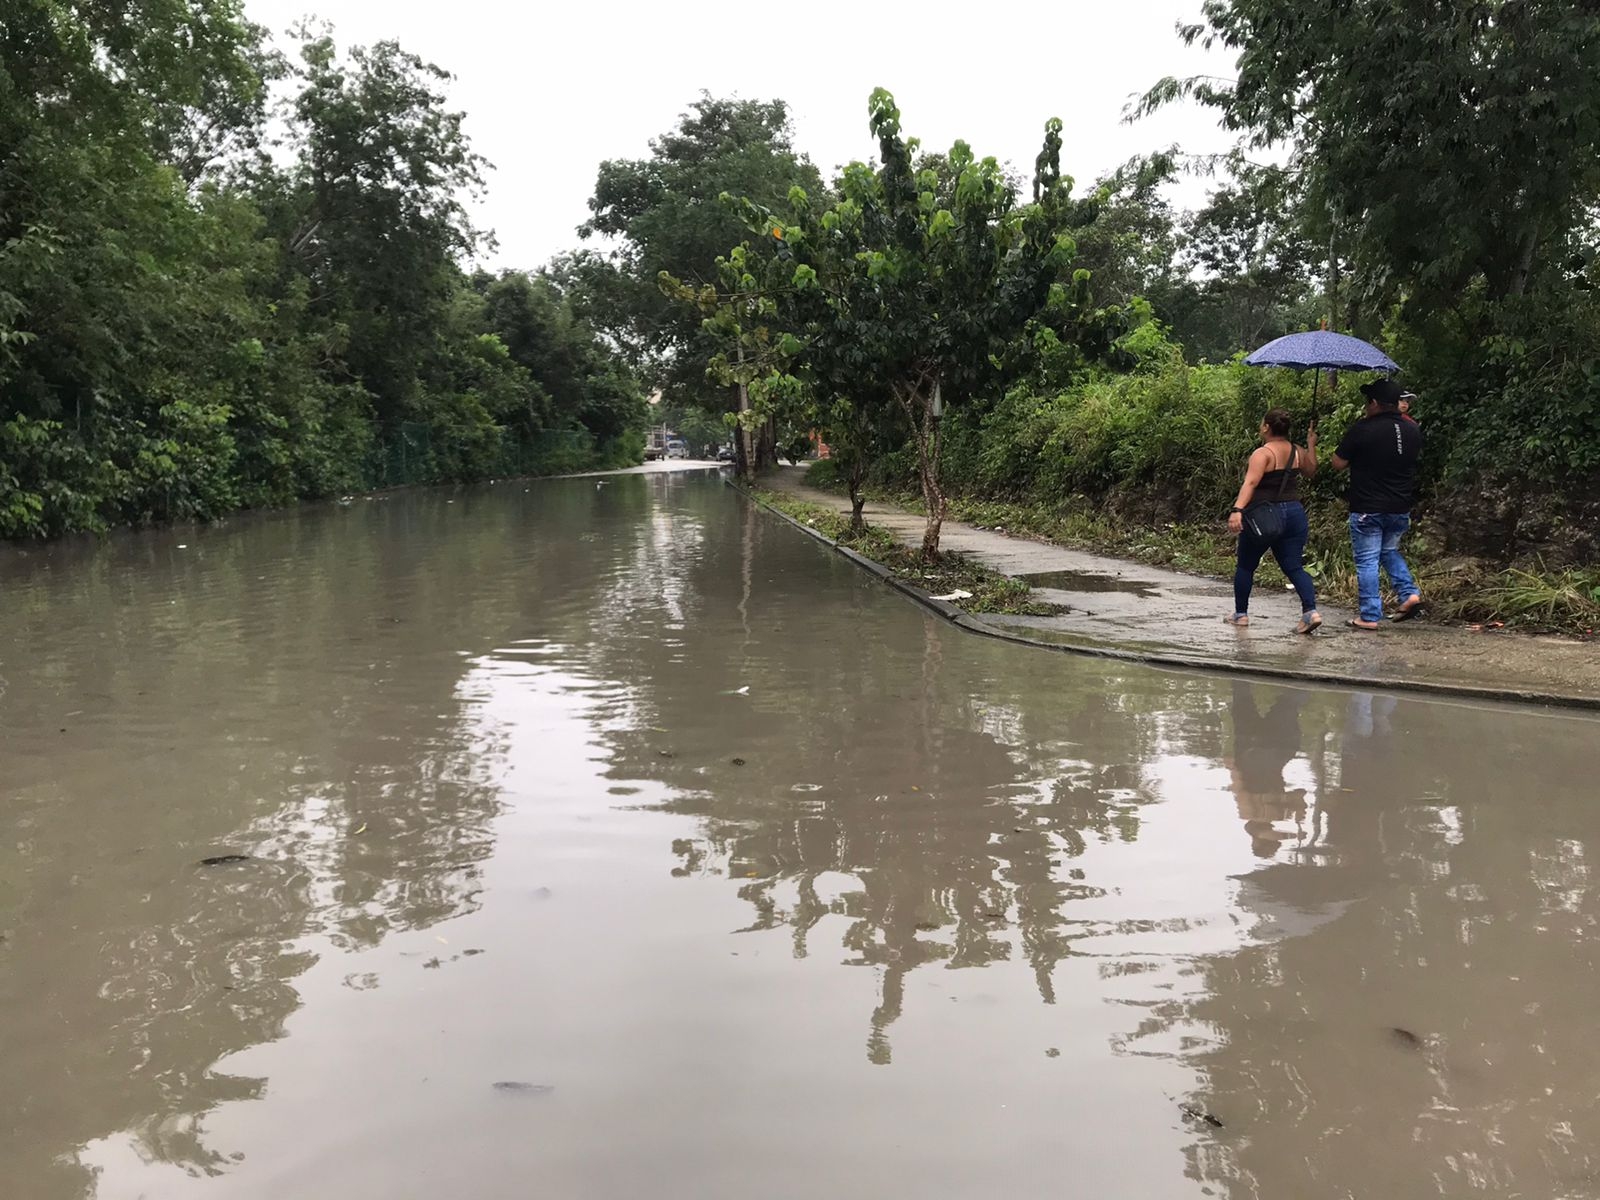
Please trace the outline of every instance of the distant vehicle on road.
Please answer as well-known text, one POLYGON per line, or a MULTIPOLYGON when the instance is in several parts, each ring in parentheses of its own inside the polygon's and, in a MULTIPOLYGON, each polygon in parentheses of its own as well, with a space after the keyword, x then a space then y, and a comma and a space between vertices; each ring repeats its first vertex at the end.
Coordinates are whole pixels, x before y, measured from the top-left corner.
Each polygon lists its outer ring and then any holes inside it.
POLYGON ((734 462, 736 458, 735 452, 732 446, 721 446, 716 453, 716 460, 720 462, 729 463, 734 462))
POLYGON ((669 438, 666 442, 665 457, 669 459, 687 459, 689 455, 687 444, 682 438, 669 438))
POLYGON ((668 446, 672 439, 665 425, 651 427, 647 432, 647 437, 644 454, 645 461, 656 461, 668 457, 668 446))

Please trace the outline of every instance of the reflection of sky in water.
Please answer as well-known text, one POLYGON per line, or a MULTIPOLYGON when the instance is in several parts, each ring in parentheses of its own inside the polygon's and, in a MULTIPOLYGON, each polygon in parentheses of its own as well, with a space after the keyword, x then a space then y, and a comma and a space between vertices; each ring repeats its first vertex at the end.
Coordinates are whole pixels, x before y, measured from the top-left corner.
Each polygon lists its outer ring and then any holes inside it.
MULTIPOLYGON (((116 1092, 102 1116, 69 1123, 65 1144, 98 1178, 98 1196, 398 1195, 422 1177, 449 1178, 457 1195, 508 1196, 532 1179, 557 1194, 738 1194, 780 1160, 806 1194, 1047 1194, 1062 1178, 1092 1195, 1310 1195, 1328 1179, 1354 1194, 1581 1193, 1596 1116, 1572 1088, 1600 1065, 1587 1037, 1595 905, 1588 854, 1595 818, 1571 786, 1592 723, 1116 668, 972 639, 922 613, 714 486, 637 480, 539 488, 463 513, 414 496, 283 590, 250 596, 268 611, 222 624, 208 655, 253 690, 250 739, 198 738, 179 753, 182 811, 213 806, 204 851, 174 838, 173 872, 222 844, 268 860, 235 874, 141 881, 167 908, 128 911, 104 955, 74 959, 115 1015, 116 1072, 76 1069, 81 1092, 116 1092), (311 614, 280 661, 245 636, 252 624, 284 630, 280 604, 311 614), (1225 1118, 1219 1130, 1183 1117, 1180 1102, 1225 1118), (517 1102, 495 1080, 536 1085, 517 1102), (330 599, 362 597, 359 621, 330 599)), ((237 708, 187 706, 188 677, 143 703, 142 722, 238 725, 237 708)), ((118 868, 79 923, 139 893, 118 868)), ((62 777, 68 797, 99 782, 88 772, 62 777)))

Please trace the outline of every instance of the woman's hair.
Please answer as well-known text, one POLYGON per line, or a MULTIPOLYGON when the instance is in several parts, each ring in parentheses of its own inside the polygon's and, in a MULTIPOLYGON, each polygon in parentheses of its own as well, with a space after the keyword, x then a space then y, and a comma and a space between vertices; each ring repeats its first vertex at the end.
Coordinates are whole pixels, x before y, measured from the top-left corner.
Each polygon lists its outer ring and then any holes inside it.
POLYGON ((1285 437, 1289 435, 1292 423, 1292 416, 1288 411, 1280 408, 1274 408, 1266 413, 1263 419, 1270 432, 1275 436, 1285 437))

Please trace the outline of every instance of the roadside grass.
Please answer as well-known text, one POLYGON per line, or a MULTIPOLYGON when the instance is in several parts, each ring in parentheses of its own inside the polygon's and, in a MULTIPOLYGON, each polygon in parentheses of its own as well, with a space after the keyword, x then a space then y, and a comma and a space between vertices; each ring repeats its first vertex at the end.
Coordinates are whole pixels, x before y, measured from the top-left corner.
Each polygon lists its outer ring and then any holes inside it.
POLYGON ((968 613, 1031 616, 1050 616, 1062 610, 1057 606, 1034 599, 1032 590, 1025 582, 994 571, 954 553, 944 553, 936 563, 926 563, 917 550, 902 545, 889 531, 869 525, 853 532, 847 516, 820 505, 796 499, 786 493, 758 488, 755 493, 763 502, 850 549, 888 568, 896 579, 938 596, 964 591, 972 595, 952 602, 968 613))
POLYGON ((1592 637, 1600 625, 1600 571, 1552 571, 1512 568, 1494 574, 1489 580, 1451 600, 1452 615, 1475 621, 1503 620, 1509 626, 1560 630, 1592 637))

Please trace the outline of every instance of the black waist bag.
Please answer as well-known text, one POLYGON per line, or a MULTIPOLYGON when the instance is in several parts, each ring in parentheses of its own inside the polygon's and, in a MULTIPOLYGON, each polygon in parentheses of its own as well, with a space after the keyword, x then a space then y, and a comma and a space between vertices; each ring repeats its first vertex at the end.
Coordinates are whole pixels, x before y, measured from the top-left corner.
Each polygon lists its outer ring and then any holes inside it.
POLYGON ((1286 532, 1283 516, 1277 505, 1281 503, 1289 482, 1297 470, 1298 449, 1293 449, 1290 462, 1284 469, 1276 500, 1254 500, 1242 514, 1243 525, 1255 536, 1265 542, 1274 542, 1286 532))

